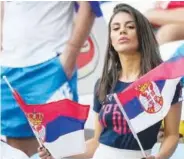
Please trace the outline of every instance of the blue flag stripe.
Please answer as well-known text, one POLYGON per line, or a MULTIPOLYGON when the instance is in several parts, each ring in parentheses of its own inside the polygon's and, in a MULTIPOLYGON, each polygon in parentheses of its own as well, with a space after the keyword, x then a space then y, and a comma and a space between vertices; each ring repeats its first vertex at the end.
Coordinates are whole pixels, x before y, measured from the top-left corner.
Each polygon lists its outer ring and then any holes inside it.
POLYGON ((51 122, 47 124, 46 129, 46 136, 45 141, 48 142, 52 142, 59 138, 60 136, 65 135, 69 133, 71 133, 75 131, 84 129, 84 125, 85 121, 81 120, 79 120, 69 117, 68 117, 61 116, 57 118, 51 122))

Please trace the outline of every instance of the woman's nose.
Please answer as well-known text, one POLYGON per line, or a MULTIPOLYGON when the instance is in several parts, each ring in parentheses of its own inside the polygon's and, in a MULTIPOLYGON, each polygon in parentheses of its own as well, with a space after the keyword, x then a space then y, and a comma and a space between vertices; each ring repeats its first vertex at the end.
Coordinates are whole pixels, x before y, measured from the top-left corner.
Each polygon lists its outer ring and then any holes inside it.
POLYGON ((121 28, 120 33, 121 34, 127 34, 127 32, 126 28, 121 28))

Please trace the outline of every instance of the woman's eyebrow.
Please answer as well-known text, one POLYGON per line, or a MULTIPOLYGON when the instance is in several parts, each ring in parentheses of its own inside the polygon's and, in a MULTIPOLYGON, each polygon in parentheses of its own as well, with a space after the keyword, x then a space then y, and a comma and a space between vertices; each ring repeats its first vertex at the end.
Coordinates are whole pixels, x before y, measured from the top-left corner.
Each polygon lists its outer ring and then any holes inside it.
MULTIPOLYGON (((119 25, 118 26, 121 24, 119 22, 115 22, 110 25, 113 26, 119 25)), ((128 21, 126 21, 125 24, 126 25, 130 23, 136 23, 132 20, 128 21)))

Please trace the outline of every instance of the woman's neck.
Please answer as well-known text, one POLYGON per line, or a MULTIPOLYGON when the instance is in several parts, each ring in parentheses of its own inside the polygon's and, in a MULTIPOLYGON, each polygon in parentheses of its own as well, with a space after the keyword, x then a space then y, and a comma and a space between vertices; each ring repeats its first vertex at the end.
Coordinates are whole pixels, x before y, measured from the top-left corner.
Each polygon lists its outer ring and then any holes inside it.
POLYGON ((121 72, 119 80, 121 81, 128 82, 132 82, 134 81, 139 77, 140 73, 140 68, 141 58, 140 53, 136 53, 127 55, 121 54, 119 54, 119 56, 122 68, 122 72, 121 72))

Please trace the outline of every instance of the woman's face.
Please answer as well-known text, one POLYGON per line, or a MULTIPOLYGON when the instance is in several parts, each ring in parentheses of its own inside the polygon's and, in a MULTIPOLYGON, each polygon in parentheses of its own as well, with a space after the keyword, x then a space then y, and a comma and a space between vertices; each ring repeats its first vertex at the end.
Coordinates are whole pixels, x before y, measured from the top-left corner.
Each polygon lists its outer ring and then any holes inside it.
POLYGON ((120 53, 135 52, 138 50, 138 40, 136 30, 136 25, 133 19, 130 14, 129 14, 125 12, 118 12, 114 17, 110 25, 110 36, 112 44, 112 45, 116 51, 116 52, 120 53))

